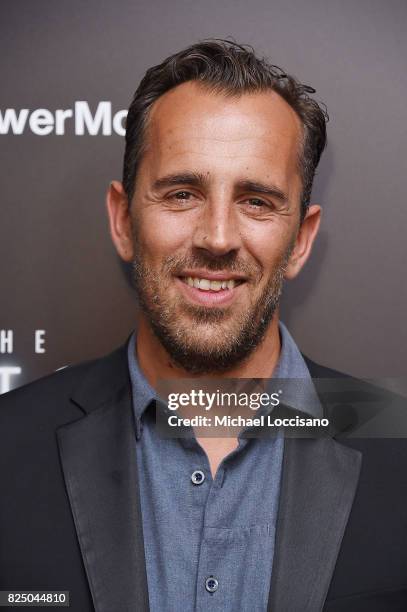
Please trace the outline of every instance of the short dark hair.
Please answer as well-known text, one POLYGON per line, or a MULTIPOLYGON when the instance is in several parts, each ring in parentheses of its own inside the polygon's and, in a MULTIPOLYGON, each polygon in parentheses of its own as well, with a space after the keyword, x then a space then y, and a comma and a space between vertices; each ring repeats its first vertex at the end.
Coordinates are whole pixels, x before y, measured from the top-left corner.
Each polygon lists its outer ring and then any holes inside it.
POLYGON ((295 110, 301 121, 303 128, 303 141, 299 161, 299 167, 302 180, 301 211, 301 222, 304 218, 310 200, 312 185, 315 172, 326 143, 326 124, 328 117, 325 106, 308 96, 316 92, 313 88, 303 84, 280 68, 256 56, 252 47, 244 46, 228 40, 210 39, 193 45, 165 59, 162 63, 147 70, 131 102, 126 122, 126 140, 123 171, 123 185, 130 203, 133 196, 138 166, 144 149, 144 134, 150 108, 157 99, 172 88, 189 81, 196 81, 207 86, 215 92, 224 93, 228 95, 240 95, 246 92, 251 92, 271 90, 276 92, 295 110))

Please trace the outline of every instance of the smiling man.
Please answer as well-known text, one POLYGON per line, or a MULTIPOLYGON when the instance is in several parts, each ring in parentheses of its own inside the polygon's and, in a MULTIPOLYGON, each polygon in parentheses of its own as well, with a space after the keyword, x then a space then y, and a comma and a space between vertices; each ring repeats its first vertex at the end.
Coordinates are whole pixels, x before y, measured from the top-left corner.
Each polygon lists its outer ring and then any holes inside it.
MULTIPOLYGON (((233 83, 217 83, 215 73, 210 81, 187 81, 163 94, 150 109, 144 130, 144 151, 137 170, 123 185, 114 181, 107 196, 112 236, 121 258, 134 264, 134 275, 142 309, 138 331, 139 356, 142 367, 152 382, 157 376, 174 375, 174 366, 181 373, 226 373, 230 376, 270 376, 280 353, 278 318, 273 316, 278 305, 283 279, 294 277, 306 261, 319 226, 320 207, 303 200, 302 166, 311 162, 303 159, 303 130, 298 113, 274 90, 233 90, 233 83)), ((317 116, 319 132, 313 156, 319 157, 324 141, 324 123, 322 111, 316 115, 314 103, 310 102, 312 112, 317 116)), ((131 130, 127 147, 131 147, 131 130)))
POLYGON ((0 560, 1 589, 70 590, 71 608, 79 612, 180 612, 206 611, 227 612, 395 612, 406 608, 406 531, 403 508, 407 492, 402 464, 406 461, 406 445, 350 441, 340 443, 328 437, 304 439, 247 435, 246 429, 231 437, 205 437, 189 428, 189 436, 161 438, 154 419, 166 412, 156 392, 161 380, 204 379, 301 379, 309 384, 297 387, 289 406, 298 414, 316 418, 325 412, 324 399, 313 386, 312 378, 338 378, 338 374, 304 358, 285 326, 279 320, 279 301, 284 281, 294 278, 306 263, 319 228, 321 209, 310 201, 313 177, 326 141, 326 114, 310 96, 314 91, 240 45, 224 41, 206 41, 187 48, 147 71, 131 103, 127 121, 123 182, 113 181, 108 190, 107 203, 112 239, 121 258, 130 265, 140 307, 135 330, 126 345, 105 358, 66 369, 1 398, 4 423, 2 491, 9 503, 1 505, 0 528, 5 548, 0 560), (16 436, 28 451, 15 454, 16 436))

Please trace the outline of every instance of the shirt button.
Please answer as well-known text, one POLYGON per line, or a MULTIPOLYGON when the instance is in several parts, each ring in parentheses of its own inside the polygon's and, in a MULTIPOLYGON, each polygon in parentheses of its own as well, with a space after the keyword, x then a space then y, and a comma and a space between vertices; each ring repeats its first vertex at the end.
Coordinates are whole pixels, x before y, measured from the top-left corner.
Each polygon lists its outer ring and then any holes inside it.
POLYGON ((203 483, 205 479, 205 475, 203 471, 199 470, 195 470, 192 474, 191 476, 191 480, 194 485, 199 485, 203 483))
POLYGON ((215 577, 211 576, 206 579, 205 583, 205 587, 208 592, 213 593, 217 590, 219 585, 218 581, 215 577))

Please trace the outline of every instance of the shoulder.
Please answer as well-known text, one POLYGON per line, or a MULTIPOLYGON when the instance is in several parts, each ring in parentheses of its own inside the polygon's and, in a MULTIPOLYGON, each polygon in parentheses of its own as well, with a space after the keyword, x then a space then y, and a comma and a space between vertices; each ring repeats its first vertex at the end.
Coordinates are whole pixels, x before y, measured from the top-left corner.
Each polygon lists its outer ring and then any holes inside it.
POLYGON ((352 378, 350 375, 342 372, 322 365, 312 360, 308 357, 306 355, 302 354, 304 360, 310 373, 312 378, 352 378))
POLYGON ((90 380, 96 389, 103 389, 110 380, 114 384, 115 377, 114 375, 115 369, 122 369, 125 355, 125 347, 121 347, 109 355, 96 359, 65 367, 44 377, 0 396, 0 432, 4 432, 11 427, 27 428, 31 425, 40 426, 46 423, 54 427, 80 417, 83 413, 83 409, 73 399, 90 380))
POLYGON ((359 450, 364 456, 365 470, 370 466, 376 478, 382 469, 386 473, 397 473, 401 466, 407 465, 407 420, 405 416, 405 399, 391 391, 377 386, 372 383, 321 365, 302 355, 305 361, 325 409, 330 417, 338 421, 339 431, 335 439, 343 445, 359 450))
POLYGON ((91 366, 99 360, 95 360, 87 361, 66 366, 40 378, 0 395, 0 406, 4 406, 10 403, 18 403, 22 400, 30 399, 36 397, 49 396, 50 392, 60 391, 65 391, 69 393, 69 390, 75 383, 91 366))
POLYGON ((57 426, 62 422, 75 419, 81 415, 82 411, 70 402, 71 395, 75 387, 95 362, 92 361, 66 367, 49 375, 4 394, 0 396, 0 432, 7 432, 14 431, 21 435, 24 430, 28 431, 32 428, 44 427, 48 425, 57 426))

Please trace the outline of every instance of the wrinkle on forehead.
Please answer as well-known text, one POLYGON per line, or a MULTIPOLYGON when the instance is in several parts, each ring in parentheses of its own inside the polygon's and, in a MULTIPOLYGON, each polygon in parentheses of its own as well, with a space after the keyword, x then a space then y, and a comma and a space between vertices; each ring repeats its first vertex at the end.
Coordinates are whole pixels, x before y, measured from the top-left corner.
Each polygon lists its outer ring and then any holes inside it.
POLYGON ((160 97, 151 108, 145 139, 146 149, 140 167, 155 175, 162 173, 167 174, 177 169, 177 165, 196 171, 227 176, 244 172, 258 179, 266 173, 282 183, 282 188, 300 179, 299 155, 302 150, 302 128, 300 120, 296 113, 280 95, 272 91, 242 94, 238 97, 227 96, 219 92, 215 93, 192 82, 188 82, 177 87, 160 97))
MULTIPOLYGON (((189 129, 193 131, 199 129, 214 141, 228 141, 271 137, 276 129, 288 140, 302 140, 302 128, 300 120, 296 112, 280 95, 273 91, 245 93, 237 97, 228 96, 220 92, 214 92, 194 82, 187 82, 167 92, 154 103, 149 114, 147 139, 154 139, 176 138, 177 132, 182 138, 182 130, 189 129), (238 138, 233 139, 232 132, 239 127, 241 133, 238 138)), ((198 139, 203 137, 197 132, 193 136, 198 139)))

